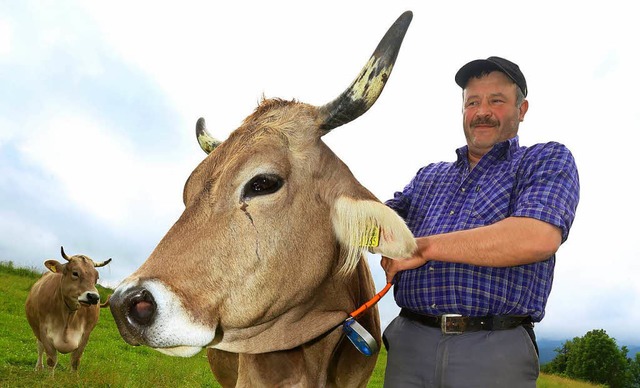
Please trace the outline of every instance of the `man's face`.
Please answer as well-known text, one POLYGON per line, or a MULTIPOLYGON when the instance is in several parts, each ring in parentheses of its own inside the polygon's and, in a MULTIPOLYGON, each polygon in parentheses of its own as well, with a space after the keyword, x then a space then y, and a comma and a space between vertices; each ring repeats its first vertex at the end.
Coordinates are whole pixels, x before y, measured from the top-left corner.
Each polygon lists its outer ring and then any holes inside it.
POLYGON ((513 137, 517 134, 519 122, 523 120, 528 108, 528 101, 524 101, 518 109, 516 105, 516 86, 503 72, 493 71, 489 75, 478 78, 471 78, 463 92, 463 128, 471 156, 480 157, 488 152, 495 144, 513 137))

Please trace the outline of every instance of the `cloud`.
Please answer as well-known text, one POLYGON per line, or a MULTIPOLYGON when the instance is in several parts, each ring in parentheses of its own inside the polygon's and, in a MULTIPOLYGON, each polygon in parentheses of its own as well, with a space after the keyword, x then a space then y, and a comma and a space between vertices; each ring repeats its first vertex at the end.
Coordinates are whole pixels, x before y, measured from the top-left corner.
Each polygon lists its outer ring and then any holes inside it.
MULTIPOLYGON (((181 211, 181 188, 190 170, 205 154, 193 152, 196 144, 190 145, 183 133, 191 132, 152 80, 139 69, 123 63, 104 43, 88 16, 68 3, 47 12, 26 2, 11 9, 14 29, 10 55, 0 58, 0 149, 0 232, 3 237, 0 243, 0 259, 18 261, 41 268, 43 257, 58 256, 60 245, 65 245, 70 252, 79 252, 94 256, 113 255, 118 273, 103 278, 114 284, 143 261, 181 211)), ((0 29, 10 24, 2 19, 0 29)))
POLYGON ((13 49, 13 30, 11 25, 7 20, 0 19, 0 58, 9 55, 13 49))

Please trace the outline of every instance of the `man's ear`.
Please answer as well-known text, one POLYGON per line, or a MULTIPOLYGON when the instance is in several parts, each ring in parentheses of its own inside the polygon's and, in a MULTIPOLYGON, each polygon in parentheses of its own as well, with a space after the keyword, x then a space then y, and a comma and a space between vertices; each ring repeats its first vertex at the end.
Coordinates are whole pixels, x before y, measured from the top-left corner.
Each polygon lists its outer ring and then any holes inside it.
POLYGON ((519 120, 520 122, 524 121, 524 118, 528 110, 528 100, 525 99, 521 105, 519 109, 519 120))
POLYGON ((63 264, 55 260, 46 260, 44 264, 51 272, 56 273, 62 273, 63 271, 63 264))
POLYGON ((336 199, 332 211, 332 219, 333 227, 340 245, 348 252, 344 265, 340 272, 349 272, 354 269, 365 250, 393 258, 406 258, 411 257, 417 247, 414 237, 401 217, 391 209, 382 203, 372 200, 360 200, 343 196, 336 199))

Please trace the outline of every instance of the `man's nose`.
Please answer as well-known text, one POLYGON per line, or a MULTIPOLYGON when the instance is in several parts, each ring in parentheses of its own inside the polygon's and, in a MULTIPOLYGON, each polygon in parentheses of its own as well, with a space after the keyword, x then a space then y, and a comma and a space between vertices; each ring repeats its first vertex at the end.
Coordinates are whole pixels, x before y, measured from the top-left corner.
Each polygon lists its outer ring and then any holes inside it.
POLYGON ((476 110, 477 115, 482 116, 487 116, 491 115, 491 110, 489 105, 488 102, 487 102, 483 100, 478 105, 477 112, 476 110))

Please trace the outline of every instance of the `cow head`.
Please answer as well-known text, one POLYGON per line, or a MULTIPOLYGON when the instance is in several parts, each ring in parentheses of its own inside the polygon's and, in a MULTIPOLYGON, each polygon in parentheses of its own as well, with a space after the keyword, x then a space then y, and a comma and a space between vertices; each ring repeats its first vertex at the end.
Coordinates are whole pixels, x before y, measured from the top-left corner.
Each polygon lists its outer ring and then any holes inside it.
POLYGON ((119 285, 111 299, 111 309, 124 339, 131 344, 145 344, 169 354, 188 356, 207 346, 240 353, 259 353, 291 348, 316 337, 342 321, 355 306, 345 294, 368 244, 361 243, 374 231, 382 230, 379 245, 371 250, 393 257, 408 257, 415 249, 415 241, 403 221, 357 181, 347 167, 320 139, 332 129, 355 119, 372 106, 387 81, 412 15, 407 11, 391 27, 355 81, 336 99, 320 107, 293 101, 267 99, 223 142, 215 140, 206 130, 203 119, 198 120, 196 130, 199 143, 208 155, 192 173, 185 184, 183 198, 186 209, 143 265, 119 285), (305 327, 302 332, 293 327, 305 327))
POLYGON ((75 311, 82 305, 96 305, 100 300, 100 296, 95 286, 99 278, 99 274, 95 268, 107 265, 112 260, 109 259, 103 262, 95 262, 89 257, 82 255, 67 256, 62 246, 61 249, 61 255, 66 261, 65 265, 53 259, 45 261, 45 265, 50 271, 61 275, 61 291, 66 305, 70 310, 75 311))

